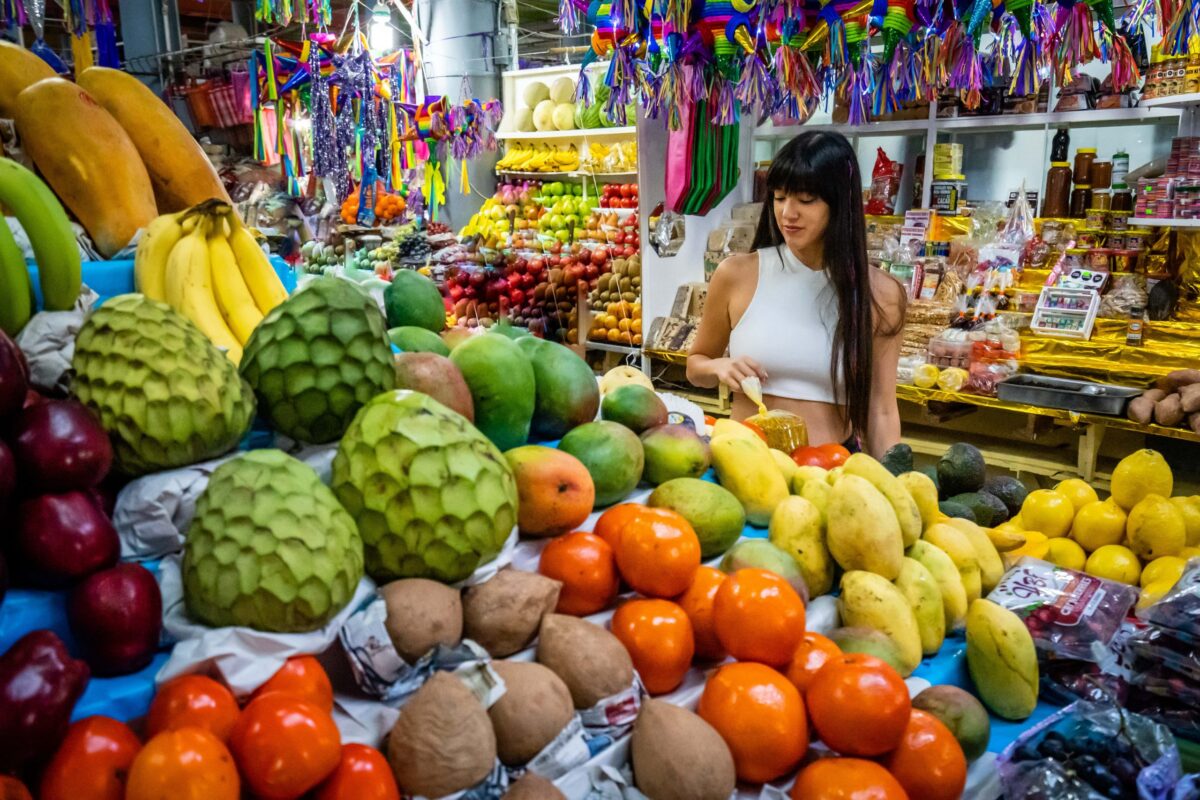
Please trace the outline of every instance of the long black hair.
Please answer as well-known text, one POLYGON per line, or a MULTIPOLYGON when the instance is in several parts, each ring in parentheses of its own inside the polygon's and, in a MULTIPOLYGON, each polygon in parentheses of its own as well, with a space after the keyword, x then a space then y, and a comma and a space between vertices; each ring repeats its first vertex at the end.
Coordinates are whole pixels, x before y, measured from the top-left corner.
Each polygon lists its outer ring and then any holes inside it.
POLYGON ((776 155, 766 177, 767 194, 754 239, 754 250, 786 246, 775 216, 774 193, 807 194, 818 197, 828 204, 831 213, 824 235, 824 264, 809 266, 825 268, 836 294, 839 315, 834 334, 830 376, 838 404, 844 406, 843 416, 853 435, 865 439, 870 416, 873 352, 876 325, 882 314, 871 287, 862 196, 862 178, 855 151, 847 139, 836 132, 807 131, 792 139, 776 155))

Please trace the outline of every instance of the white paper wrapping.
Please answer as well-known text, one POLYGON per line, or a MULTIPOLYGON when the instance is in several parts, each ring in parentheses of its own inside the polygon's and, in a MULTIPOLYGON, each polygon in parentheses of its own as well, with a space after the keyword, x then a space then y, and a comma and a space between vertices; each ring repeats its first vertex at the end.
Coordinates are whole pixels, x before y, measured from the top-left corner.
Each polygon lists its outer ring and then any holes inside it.
POLYGON ((95 292, 84 285, 73 309, 59 312, 40 312, 34 315, 16 337, 16 343, 24 353, 30 370, 30 383, 41 392, 62 395, 69 391, 71 362, 74 354, 76 336, 98 298, 95 292))
POLYGON ((181 571, 181 556, 173 555, 163 560, 158 574, 164 609, 164 633, 177 642, 168 660, 155 678, 158 684, 183 674, 206 673, 219 675, 239 699, 245 697, 277 672, 289 657, 308 654, 321 654, 333 644, 339 631, 351 614, 374 595, 375 585, 368 577, 362 579, 351 602, 321 630, 308 633, 283 634, 263 632, 245 627, 212 628, 197 623, 188 617, 184 603, 181 571))

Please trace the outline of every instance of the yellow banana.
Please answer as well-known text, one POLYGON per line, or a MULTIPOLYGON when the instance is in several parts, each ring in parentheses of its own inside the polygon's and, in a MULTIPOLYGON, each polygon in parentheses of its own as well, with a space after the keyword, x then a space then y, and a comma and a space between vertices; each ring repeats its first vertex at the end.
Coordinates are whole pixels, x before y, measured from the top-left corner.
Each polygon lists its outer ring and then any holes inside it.
POLYGON ((178 311, 182 310, 185 287, 185 280, 192 251, 204 242, 204 231, 208 224, 207 220, 198 216, 186 219, 181 226, 183 235, 171 250, 166 261, 163 279, 163 287, 164 301, 178 311))
POLYGON ((159 216, 143 230, 136 250, 134 268, 136 289, 150 299, 162 302, 166 301, 165 282, 167 262, 174 247, 184 236, 183 219, 186 212, 159 216))
POLYGON ((264 315, 288 298, 287 292, 267 257, 236 214, 232 213, 227 216, 231 232, 228 240, 246 284, 260 312, 264 315))
POLYGON ((208 239, 209 257, 212 273, 212 282, 217 304, 226 322, 240 343, 244 344, 263 317, 255 303, 241 272, 227 237, 225 219, 216 219, 208 239))
POLYGON ((225 349, 228 356, 234 363, 239 363, 242 353, 241 345, 223 318, 217 304, 212 284, 212 274, 207 237, 212 220, 204 220, 195 231, 183 240, 172 254, 172 260, 176 260, 176 251, 182 251, 178 257, 182 274, 182 301, 179 310, 193 322, 217 347, 225 349))

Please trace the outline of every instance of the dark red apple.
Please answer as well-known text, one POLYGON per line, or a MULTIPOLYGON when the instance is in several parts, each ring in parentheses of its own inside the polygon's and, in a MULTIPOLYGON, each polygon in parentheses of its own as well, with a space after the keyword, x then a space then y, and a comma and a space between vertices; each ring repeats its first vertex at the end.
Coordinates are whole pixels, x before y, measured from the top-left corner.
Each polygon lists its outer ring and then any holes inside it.
POLYGON ((1 550, 0 553, 0 605, 1 607, 9 585, 9 577, 6 558, 1 550))
POLYGON ((88 488, 97 485, 107 474, 112 462, 113 452, 108 436, 94 416, 81 404, 71 401, 52 400, 24 410, 15 421, 12 441, 21 483, 29 492, 57 492, 88 488))
POLYGON ((83 657, 96 675, 120 675, 138 671, 150 663, 158 647, 162 625, 162 601, 159 587, 153 575, 139 564, 123 563, 88 576, 71 592, 67 610, 69 623, 73 634, 82 648, 83 657))
POLYGON ((0 439, 0 513, 5 511, 16 490, 17 476, 15 459, 11 451, 4 441, 0 439))
POLYGON ((31 581, 39 585, 53 587, 65 586, 92 573, 116 564, 119 552, 119 540, 115 529, 90 491, 73 491, 59 494, 45 494, 24 501, 18 508, 16 532, 16 550, 31 581))
POLYGON ((85 688, 89 678, 89 669, 83 661, 72 658, 60 638, 50 630, 41 629, 28 633, 16 642, 0 659, 0 749, 0 771, 9 771, 27 762, 50 754, 61 742, 66 732, 72 710, 85 688))
POLYGON ((0 421, 20 411, 24 404, 28 388, 28 374, 23 355, 13 340, 4 332, 0 330, 0 421))

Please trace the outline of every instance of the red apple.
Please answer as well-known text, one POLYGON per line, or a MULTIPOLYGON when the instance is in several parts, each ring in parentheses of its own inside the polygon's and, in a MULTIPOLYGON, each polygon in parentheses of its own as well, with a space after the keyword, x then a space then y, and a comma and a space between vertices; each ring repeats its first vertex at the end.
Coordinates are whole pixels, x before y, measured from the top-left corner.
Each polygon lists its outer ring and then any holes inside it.
POLYGON ((0 330, 0 421, 20 411, 25 401, 28 388, 28 371, 23 355, 12 339, 0 330))
POLYGON ((45 586, 62 586, 116 563, 119 552, 118 536, 111 522, 104 514, 99 503, 90 492, 74 491, 60 494, 45 494, 24 501, 18 508, 16 532, 16 550, 27 567, 29 576, 35 583, 45 586))
POLYGON ((12 452, 2 439, 0 442, 0 514, 7 509, 8 503, 15 493, 17 482, 17 473, 16 462, 12 452))
POLYGON ((94 416, 78 402, 53 400, 24 409, 14 422, 13 450, 21 482, 32 492, 56 492, 87 488, 97 485, 107 474, 112 462, 113 454, 109 438, 94 416))
POLYGON ((150 663, 158 647, 162 624, 162 601, 159 587, 153 575, 139 564, 124 563, 90 575, 72 591, 68 604, 68 619, 72 632, 82 649, 84 659, 96 675, 120 675, 138 671, 150 663))

